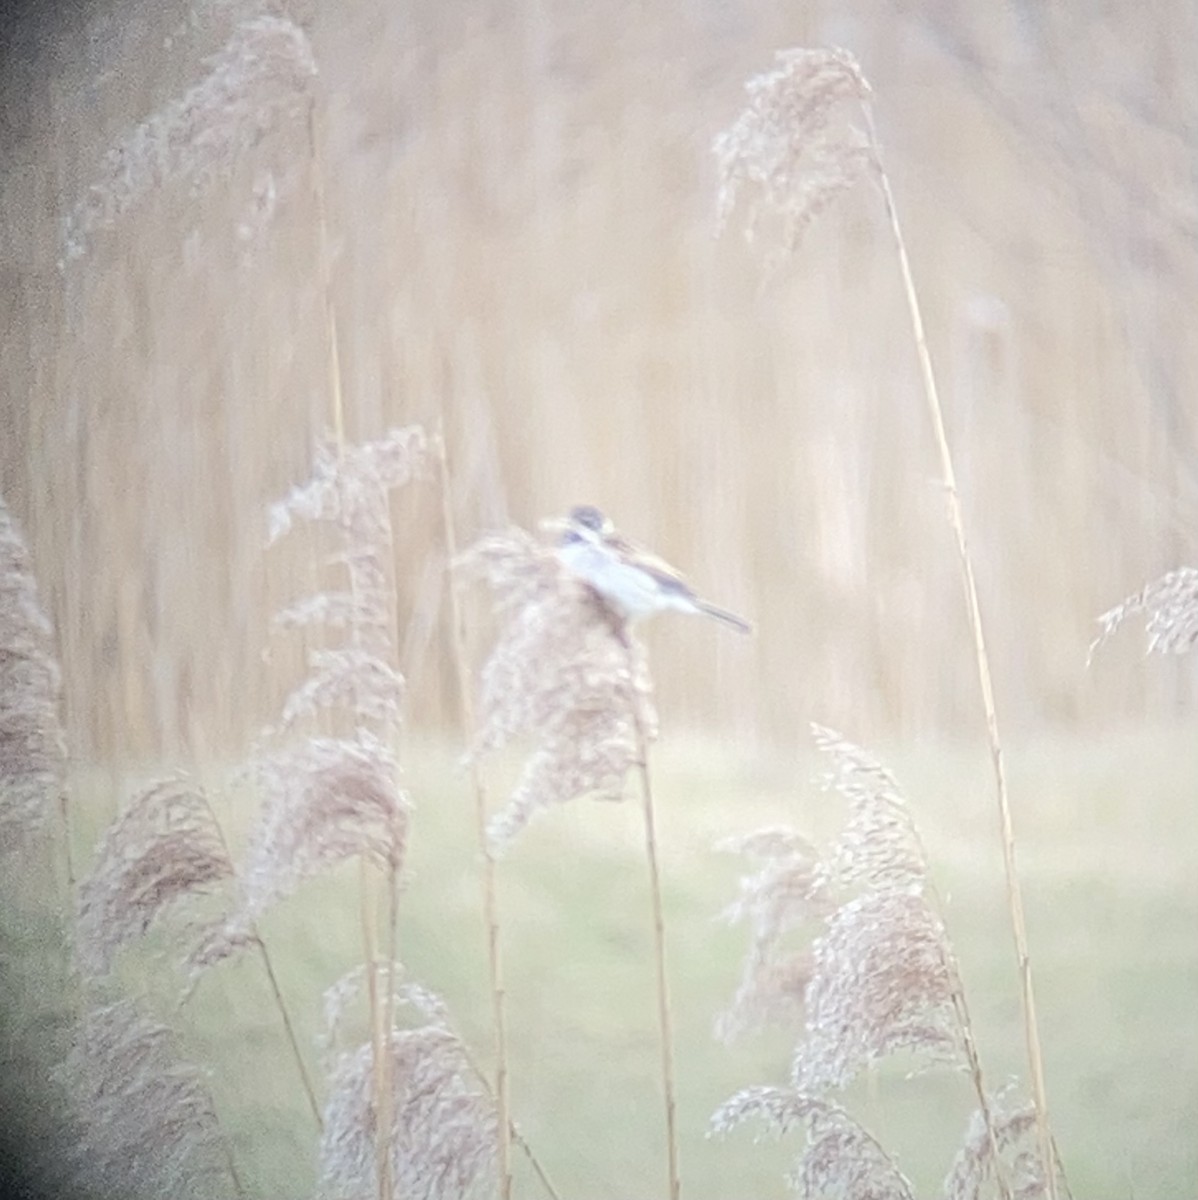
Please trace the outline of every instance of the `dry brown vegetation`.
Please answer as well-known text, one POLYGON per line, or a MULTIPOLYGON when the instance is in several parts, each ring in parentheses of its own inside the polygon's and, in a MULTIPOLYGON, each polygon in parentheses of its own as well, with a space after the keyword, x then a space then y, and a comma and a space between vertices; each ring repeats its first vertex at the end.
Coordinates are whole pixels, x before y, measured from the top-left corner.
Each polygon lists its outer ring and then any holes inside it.
MULTIPOLYGON (((975 707, 951 554, 913 400, 918 379, 884 230, 868 188, 824 214, 795 264, 763 288, 751 249, 715 232, 711 138, 739 109, 742 79, 768 65, 775 47, 841 42, 858 54, 880 99, 879 122, 897 179, 963 484, 1004 708, 1013 723, 1101 723, 1127 713, 1167 710, 1194 685, 1171 665, 1114 686, 1078 686, 1090 620, 1142 581, 1184 563, 1195 514, 1194 423, 1185 388, 1197 365, 1186 329, 1198 275, 1185 165, 1198 103, 1186 64, 1196 31, 1187 5, 1007 17, 971 6, 740 5, 711 9, 513 4, 391 6, 365 1, 305 14, 324 89, 324 173, 352 440, 445 411, 457 465, 454 501, 465 535, 591 499, 753 619, 761 632, 750 650, 729 640, 697 656, 684 629, 656 634, 660 693, 681 722, 734 711, 740 731, 787 736, 812 715, 859 730, 951 728, 975 707)), ((3 88, 4 414, 0 483, 27 531, 63 640, 68 723, 80 751, 135 755, 237 741, 275 706, 266 675, 245 670, 267 643, 266 619, 304 568, 299 547, 258 566, 262 504, 300 476, 329 414, 308 141, 303 117, 277 125, 224 185, 193 200, 188 180, 141 205, 59 274, 64 222, 122 136, 198 84, 248 4, 166 5, 124 0, 80 10, 9 55, 3 88)), ((452 709, 452 671, 419 621, 408 631, 417 724, 436 729, 452 709)), ((405 579, 402 612, 425 609, 435 579, 405 579)))
MULTIPOLYGON (((1068 1195, 1050 1117, 1000 720, 1098 726, 1132 704, 1169 713, 1193 698, 1193 676, 1166 669, 1196 644, 1195 572, 1176 533, 1192 515, 1194 428, 1181 394, 1193 350, 1160 318, 1168 303, 1192 300, 1194 226, 1179 182, 1197 105, 1163 40, 1143 42, 1158 92, 1121 84, 1098 106, 1070 56, 1104 53, 1143 19, 978 21, 948 5, 838 28, 863 59, 891 38, 957 106, 904 94, 891 54, 870 81, 850 50, 785 50, 750 80, 742 114, 723 90, 759 37, 796 42, 749 5, 734 36, 690 12, 643 11, 606 39, 590 15, 495 5, 457 25, 432 5, 396 16, 363 3, 339 20, 216 0, 175 15, 137 3, 27 29, 36 68, 2 186, 14 318, 3 330, 12 431, 0 458, 0 549, 0 834, 62 851, 70 1046, 55 1077, 65 1103, 60 1187, 76 1176, 105 1195, 247 1193, 214 1095, 144 998, 118 1001, 131 948, 182 934, 185 998, 242 951, 256 949, 315 1122, 316 1193, 337 1200, 513 1195, 512 1146, 519 1146, 551 1200, 558 1194, 511 1114, 497 860, 537 814, 582 796, 618 800, 640 786, 648 867, 669 1200, 682 1194, 665 909, 649 757, 659 698, 677 718, 768 739, 814 707, 861 730, 977 730, 977 684, 995 787, 1022 1019, 1027 1084, 995 1090, 983 1064, 928 856, 894 777, 858 745, 815 727, 849 815, 830 845, 772 826, 735 843, 758 861, 728 915, 750 925, 750 951, 721 1035, 776 1021, 799 1028, 787 1083, 742 1088, 711 1119, 720 1134, 751 1120, 806 1139, 788 1186, 804 1200, 832 1193, 910 1200, 918 1190, 847 1099, 854 1084, 890 1058, 961 1072, 976 1108, 942 1188, 952 1200, 1068 1195), (443 730, 456 687, 473 774, 492 1000, 494 1061, 480 1068, 440 998, 406 974, 399 909, 417 803, 402 786, 407 730, 443 730), (584 496, 630 514, 766 631, 751 654, 697 657, 676 631, 652 639, 661 687, 632 625, 508 515, 556 509, 584 496), (328 990, 323 1082, 314 1084, 260 924, 291 895, 355 861, 362 965, 328 990), (179 773, 134 789, 76 883, 58 688, 72 745, 85 757, 244 761, 230 783, 258 800, 243 844, 232 847, 207 788, 179 773), (990 173, 1013 165, 1005 219, 1035 213, 1037 242, 998 245, 999 215, 964 163, 909 227, 898 219, 892 161, 913 193, 962 138, 990 173), (1115 696, 1081 685, 1083 629, 1105 607, 1091 652, 1141 615, 1161 682, 1115 696), (482 576, 492 595, 471 642, 491 647, 471 677, 457 572, 482 576), (483 766, 513 745, 529 753, 506 802, 489 799, 483 766), (170 71, 128 84, 116 36, 161 49, 170 71), (1013 180, 1029 154, 1071 183, 1052 204, 1013 180), (1067 291, 1073 343, 1063 367, 1042 334, 1067 291), (1063 67, 1032 99, 1009 86, 1026 62, 1063 67), (1126 574, 1154 580, 1113 608, 1095 592, 1126 574), (703 241, 717 221, 751 243, 703 241), (1149 207, 1136 178, 1143 169, 1160 175, 1149 207), (946 506, 956 562, 935 518, 946 506), (480 538, 458 556, 458 527, 480 538), (43 578, 59 636, 41 609, 43 578)), ((827 34, 834 19, 812 9, 799 24, 827 34)))

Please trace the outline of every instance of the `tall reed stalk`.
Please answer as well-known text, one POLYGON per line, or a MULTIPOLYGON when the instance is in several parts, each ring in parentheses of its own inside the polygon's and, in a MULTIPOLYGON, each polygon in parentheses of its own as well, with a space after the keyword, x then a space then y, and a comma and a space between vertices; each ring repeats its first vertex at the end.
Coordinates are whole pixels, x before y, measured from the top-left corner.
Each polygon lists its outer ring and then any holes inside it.
MULTIPOLYGON (((375 965, 380 961, 372 900, 372 883, 369 864, 364 856, 359 859, 360 918, 371 1031, 374 1093, 377 1117, 376 1164, 379 1200, 391 1200, 390 1153, 392 1090, 389 1078, 393 1056, 388 1052, 394 984, 393 973, 397 947, 396 902, 398 883, 392 866, 388 881, 387 977, 384 998, 381 1002, 375 965)), ((319 126, 318 98, 314 96, 309 103, 307 127, 313 193, 318 231, 318 265, 324 315, 330 403, 334 435, 339 457, 344 462, 346 443, 346 427, 338 323, 332 285, 332 268, 323 159, 319 126)), ((350 590, 354 590, 353 572, 350 573, 350 590)))
POLYGON ((934 433, 965 594, 965 600, 974 650, 998 805, 1008 907, 1019 972, 1021 1006, 1032 1093, 1036 1109, 1038 1136, 1050 1200, 1056 1200, 1057 1190, 1054 1149, 1050 1123, 1021 886, 1018 872, 1015 835, 995 701, 993 682, 977 590, 973 560, 969 548, 952 455, 908 253, 888 173, 884 167, 871 107, 867 101, 863 107, 890 229, 895 245, 927 407, 934 433))
POLYGON ((720 214, 726 220, 744 184, 753 184, 749 221, 752 228, 763 216, 780 223, 785 249, 793 249, 812 220, 840 194, 863 178, 874 178, 880 186, 897 255, 927 407, 935 438, 961 572, 995 782, 1009 914, 1017 956, 1023 1021, 1040 1148, 1050 1197, 1056 1199, 1056 1177, 1021 889, 1017 868, 1015 838, 990 667, 971 553, 969 549, 952 456, 906 244, 889 178, 884 168, 872 110, 872 89, 852 55, 841 49, 796 49, 779 52, 775 69, 748 81, 749 104, 738 120, 713 143, 721 169, 720 214), (864 115, 866 132, 855 129, 847 111, 855 103, 864 115))
MULTIPOLYGON (((488 804, 481 764, 476 756, 470 756, 470 767, 477 834, 482 862, 483 917, 486 931, 495 1063, 494 1088, 499 1138, 497 1159, 501 1200, 510 1200, 512 1190, 510 1096, 502 954, 499 921, 495 854, 487 836, 488 804)), ((436 434, 443 526, 447 563, 452 648, 457 676, 461 722, 467 744, 473 744, 477 730, 473 701, 473 684, 467 658, 460 589, 454 566, 457 556, 457 541, 444 430, 443 425, 436 434)))
MULTIPOLYGON (((637 746, 638 768, 643 811, 646 860, 647 864, 654 940, 654 954, 662 1081, 664 1102, 669 1200, 679 1200, 681 1187, 676 1119, 676 1095, 672 1019, 666 958, 665 927, 658 858, 653 791, 648 759, 648 738, 638 705, 634 705, 637 746)), ((636 671, 630 656, 630 670, 636 671)))

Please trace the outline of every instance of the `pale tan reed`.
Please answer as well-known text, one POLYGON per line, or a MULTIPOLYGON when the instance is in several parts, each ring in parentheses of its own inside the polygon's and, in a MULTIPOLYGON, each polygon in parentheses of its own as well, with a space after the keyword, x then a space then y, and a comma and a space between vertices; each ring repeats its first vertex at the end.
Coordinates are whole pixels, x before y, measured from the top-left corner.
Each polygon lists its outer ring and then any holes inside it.
MULTIPOLYGON (((510 1092, 502 949, 500 929, 495 855, 488 839, 488 802, 481 764, 477 756, 470 755, 470 766, 476 828, 482 865, 483 916, 486 932, 495 1068, 493 1087, 499 1131, 498 1164, 500 1200, 510 1200, 512 1190, 510 1092)), ((454 519, 447 450, 443 426, 435 439, 437 445, 443 529, 448 577, 449 613, 452 649, 457 677, 462 727, 467 743, 473 743, 477 730, 473 698, 474 684, 468 664, 460 586, 454 567, 458 556, 456 526, 454 519)))
POLYGON ((68 887, 73 891, 74 881, 66 775, 66 744, 59 714, 61 677, 55 650, 53 628, 41 602, 27 545, 19 527, 0 496, 0 859, 27 846, 31 837, 43 830, 56 806, 61 820, 68 887))
POLYGON ((783 216, 788 248, 822 204, 867 173, 880 186, 898 260, 926 402, 933 430, 962 577, 996 789, 1009 912, 1016 953, 1027 1055, 1049 1196, 1056 1197, 1056 1172, 1048 1167, 1054 1158, 1021 886, 1017 868, 1015 838, 989 660, 978 597, 973 561, 968 545, 952 455, 907 250, 888 174, 884 168, 872 110, 872 91, 854 57, 845 50, 789 50, 779 55, 779 66, 749 83, 750 104, 736 124, 715 143, 722 174, 721 209, 726 214, 746 181, 756 186, 752 220, 761 205, 783 216), (817 169, 814 186, 808 174, 812 143, 820 147, 820 159, 842 164, 827 184, 817 169), (859 107, 865 122, 864 138, 845 115, 845 103, 859 107))

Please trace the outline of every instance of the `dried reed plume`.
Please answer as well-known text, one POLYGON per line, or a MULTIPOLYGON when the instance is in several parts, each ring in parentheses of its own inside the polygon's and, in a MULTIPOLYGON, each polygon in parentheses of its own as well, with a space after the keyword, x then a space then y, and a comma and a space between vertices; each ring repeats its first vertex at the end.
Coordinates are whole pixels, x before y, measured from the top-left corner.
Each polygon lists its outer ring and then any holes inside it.
MULTIPOLYGON (((793 1019, 801 1008, 804 1020, 787 1087, 746 1089, 731 1098, 713 1115, 713 1131, 723 1133, 749 1119, 761 1119, 777 1133, 800 1127, 807 1131, 808 1147, 791 1182, 798 1196, 814 1198, 825 1194, 910 1196, 910 1188, 881 1148, 828 1095, 846 1088, 868 1067, 901 1052, 919 1071, 941 1065, 968 1070, 978 1096, 983 1134, 991 1163, 1001 1152, 1003 1131, 994 1125, 974 1044, 960 976, 944 925, 933 903, 927 860, 901 790, 890 773, 869 754, 832 731, 815 726, 816 741, 833 766, 823 781, 849 802, 849 817, 824 854, 789 830, 769 829, 741 840, 740 846, 764 865, 741 883, 741 896, 728 913, 751 924, 752 941, 735 1002, 720 1024, 732 1033, 766 1019, 793 1019), (797 944, 796 930, 806 933, 811 946, 797 944)), ((995 1172, 1002 1196, 1012 1197, 1008 1175, 995 1172)))
MULTIPOLYGON (((331 561, 346 568, 347 588, 306 597, 281 611, 274 620, 283 628, 318 625, 349 630, 353 650, 383 658, 393 654, 394 626, 393 591, 388 584, 392 553, 391 491, 427 474, 431 467, 430 443, 422 427, 414 426, 392 429, 380 439, 352 447, 327 440, 318 447, 312 476, 269 509, 268 547, 290 530, 296 521, 332 523, 343 543, 331 561)), ((368 667, 392 700, 397 700, 395 675, 389 668, 372 663, 368 667)), ((376 718, 374 711, 360 713, 367 720, 376 718)))
MULTIPOLYGON (((410 1200, 452 1200, 493 1194, 498 1128, 493 1104, 479 1083, 466 1051, 450 1024, 444 1005, 435 995, 413 984, 394 983, 393 1007, 411 1016, 411 1025, 391 1028, 387 1037, 389 1101, 386 1123, 378 1108, 373 1046, 368 1042, 335 1054, 332 1058, 329 1095, 324 1114, 324 1131, 320 1146, 318 1195, 325 1200, 358 1200, 379 1194, 377 1139, 381 1127, 389 1123, 384 1140, 390 1169, 388 1196, 410 1200)), ((359 968, 326 992, 326 1045, 339 1040, 346 1023, 346 1007, 362 987, 365 972, 359 968)), ((380 968, 380 975, 395 981, 395 972, 380 968)))
POLYGON ((91 874, 81 882, 78 899, 76 955, 81 968, 91 977, 109 973, 120 948, 142 936, 158 919, 198 895, 208 894, 233 877, 233 867, 207 799, 200 789, 182 777, 156 781, 134 796, 102 837, 91 874))
POLYGON ((55 653, 52 626, 41 605, 27 546, 4 502, 0 496, 0 858, 25 845, 29 836, 44 828, 57 801, 66 820, 65 742, 59 716, 60 672, 55 653))
POLYGON ((518 528, 483 538, 463 555, 458 565, 488 582, 502 627, 481 674, 480 719, 472 754, 481 757, 525 736, 535 738, 535 748, 507 805, 491 819, 487 835, 495 853, 504 850, 536 814, 585 794, 608 800, 622 799, 626 774, 639 762, 638 720, 650 738, 656 733, 656 716, 651 703, 651 683, 643 647, 612 616, 596 596, 560 564, 554 552, 518 528))
POLYGON ((731 127, 714 138, 713 148, 720 175, 718 214, 721 227, 727 222, 740 196, 748 193, 745 235, 753 237, 763 219, 773 219, 780 227, 780 240, 787 251, 795 249, 805 229, 832 201, 866 175, 874 164, 873 148, 868 138, 845 119, 845 101, 867 101, 871 90, 853 56, 840 49, 792 49, 776 53, 777 68, 747 81, 748 104, 731 127))
POLYGON ((228 1190, 217 1182, 220 1175, 230 1173, 237 1195, 243 1192, 223 1142, 211 1098, 198 1069, 177 1059, 171 1030, 141 1014, 133 1001, 123 1000, 86 1011, 72 1049, 55 1074, 68 1093, 68 1107, 76 1135, 66 1153, 67 1186, 87 1195, 152 1199, 165 1196, 208 1198, 228 1190))
POLYGON ((1123 622, 1133 615, 1144 614, 1149 654, 1183 654, 1198 646, 1198 568, 1179 568, 1147 584, 1143 589, 1101 615, 1098 620, 1102 630, 1089 647, 1088 662, 1097 650, 1109 639, 1123 622))
MULTIPOLYGON (((289 627, 326 623, 347 633, 348 644, 309 656, 310 675, 287 698, 281 729, 331 708, 341 709, 354 721, 353 739, 309 739, 305 745, 270 755, 259 753, 249 767, 268 791, 261 819, 247 859, 241 912, 228 921, 224 935, 234 949, 242 927, 261 907, 293 889, 301 879, 351 856, 359 860, 361 924, 371 1018, 370 1086, 376 1115, 375 1164, 376 1193, 381 1200, 393 1191, 392 1162, 383 1132, 389 1128, 395 1089, 393 1056, 388 1050, 394 989, 389 983, 380 993, 375 967, 378 951, 370 866, 381 870, 386 896, 386 978, 397 955, 399 882, 407 838, 409 803, 398 784, 399 764, 389 747, 399 732, 404 681, 395 666, 397 621, 391 491, 425 473, 433 458, 429 440, 421 426, 393 429, 375 441, 353 446, 346 444, 335 316, 332 304, 323 185, 313 111, 309 125, 321 242, 321 269, 325 295, 334 436, 319 447, 312 476, 270 509, 269 545, 299 521, 332 523, 340 545, 331 562, 345 568, 345 589, 311 596, 284 610, 275 625, 289 627)), ((212 957, 224 953, 219 931, 207 950, 212 957)))
POLYGON ((1036 1115, 1034 1105, 1023 1100, 1009 1086, 988 1097, 987 1113, 977 1110, 971 1118, 964 1141, 944 1182, 943 1193, 945 1200, 983 1200, 993 1194, 1001 1175, 1008 1180, 1011 1194, 1019 1200, 1033 1200, 1046 1194, 1046 1184, 1036 1143, 1036 1115))
MULTIPOLYGON (((192 908, 197 899, 236 881, 236 874, 221 830, 205 792, 185 777, 155 780, 132 798, 101 839, 92 873, 81 883, 77 904, 75 948, 77 965, 92 980, 111 972, 119 950, 145 934, 159 920, 180 909, 192 908)), ((266 946, 259 937, 254 914, 242 909, 187 930, 189 946, 184 962, 189 977, 181 999, 187 1000, 205 969, 243 948, 257 949, 314 1117, 320 1119, 315 1095, 266 946)))
POLYGON ((774 1137, 802 1130, 806 1140, 805 1149, 786 1181, 790 1190, 804 1200, 819 1200, 833 1196, 864 1200, 915 1200, 912 1186, 883 1146, 839 1104, 825 1098, 802 1094, 792 1089, 760 1087, 743 1090, 723 1105, 713 1117, 713 1132, 723 1136, 748 1121, 760 1122, 774 1137))
MULTIPOLYGON (((760 210, 781 217, 784 247, 789 250, 811 217, 867 170, 879 186, 895 248, 927 409, 935 438, 962 579, 994 775, 1010 919, 1018 969, 1026 1048, 1042 1158, 1051 1160, 1052 1138, 1013 824, 991 674, 972 557, 969 550, 953 459, 904 235, 875 127, 869 86, 852 54, 839 49, 784 51, 778 68, 749 81, 750 105, 730 130, 715 140, 721 175, 720 210, 726 217, 744 183, 753 184, 754 204, 749 217, 755 223, 760 210), (855 109, 864 118, 865 138, 850 123, 855 109)), ((1057 1196, 1056 1174, 1047 1175, 1050 1200, 1057 1196)))
POLYGON ((346 860, 360 856, 389 870, 400 868, 406 847, 410 808, 406 795, 397 787, 398 763, 392 751, 363 729, 354 738, 326 739, 313 738, 275 754, 257 756, 244 771, 262 791, 262 805, 239 871, 238 901, 231 914, 213 929, 192 960, 197 971, 214 965, 227 955, 254 942, 252 927, 271 906, 293 893, 302 882, 346 860))
POLYGON ((790 945, 793 932, 823 921, 831 911, 828 882, 816 848, 805 838, 785 828, 771 828, 720 843, 719 850, 746 855, 759 864, 755 873, 741 878, 739 897, 720 914, 726 922, 748 924, 751 942, 733 1002, 716 1021, 716 1036, 728 1043, 748 1031, 770 1024, 797 1025, 801 1020, 803 995, 811 976, 811 956, 808 944, 790 945))
POLYGON ((231 174, 239 157, 258 145, 271 130, 306 113, 317 69, 306 33, 293 22, 280 16, 260 15, 238 25, 224 48, 207 62, 208 72, 202 80, 124 136, 106 154, 97 177, 65 219, 64 252, 68 261, 86 254, 97 231, 110 228, 157 189, 169 183, 185 183, 197 196, 231 174))

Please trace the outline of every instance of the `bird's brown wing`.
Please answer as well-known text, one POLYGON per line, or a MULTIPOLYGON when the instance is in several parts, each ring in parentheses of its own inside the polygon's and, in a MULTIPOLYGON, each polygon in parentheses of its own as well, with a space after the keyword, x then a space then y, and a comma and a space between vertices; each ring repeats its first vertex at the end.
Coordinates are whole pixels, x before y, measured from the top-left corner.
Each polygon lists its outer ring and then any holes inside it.
POLYGON ((679 593, 692 598, 695 593, 682 574, 668 562, 648 550, 642 545, 618 533, 613 532, 605 538, 605 542, 622 557, 635 564, 653 577, 664 590, 679 593))

